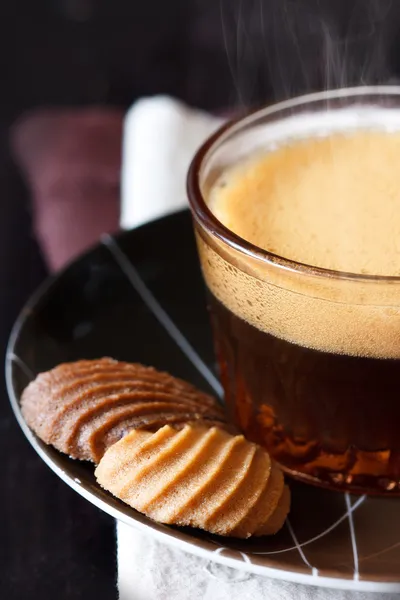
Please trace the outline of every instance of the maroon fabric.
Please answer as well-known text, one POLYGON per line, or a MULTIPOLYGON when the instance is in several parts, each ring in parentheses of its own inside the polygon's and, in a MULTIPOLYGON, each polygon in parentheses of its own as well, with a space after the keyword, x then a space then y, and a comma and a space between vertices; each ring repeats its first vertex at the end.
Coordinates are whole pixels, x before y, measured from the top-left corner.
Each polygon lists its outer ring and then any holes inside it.
POLYGON ((116 231, 119 226, 119 209, 122 127, 124 114, 121 110, 106 108, 84 109, 53 109, 36 111, 23 117, 15 124, 11 134, 11 142, 16 160, 26 178, 32 194, 34 230, 51 270, 57 270, 98 240, 102 233, 116 231))

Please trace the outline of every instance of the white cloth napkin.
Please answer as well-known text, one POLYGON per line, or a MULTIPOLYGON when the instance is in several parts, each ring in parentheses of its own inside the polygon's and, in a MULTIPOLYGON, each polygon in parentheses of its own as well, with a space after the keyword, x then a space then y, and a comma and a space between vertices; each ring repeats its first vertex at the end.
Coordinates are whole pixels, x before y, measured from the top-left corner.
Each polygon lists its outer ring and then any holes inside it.
POLYGON ((249 574, 205 560, 154 540, 151 536, 140 532, 119 521, 117 525, 118 553, 118 583, 120 600, 399 600, 399 594, 389 594, 352 592, 291 583, 249 574))
POLYGON ((121 189, 121 226, 126 229, 135 227, 161 216, 180 209, 187 203, 186 194, 186 175, 191 159, 199 146, 223 121, 204 112, 191 110, 181 103, 166 96, 141 99, 134 104, 127 114, 124 126, 122 174, 121 189))
MULTIPOLYGON (((243 573, 186 553, 164 544, 118 521, 117 526, 118 560, 118 581, 120 600, 340 600, 383 600, 400 600, 400 594, 391 594, 349 592, 290 583, 243 573)), ((124 130, 122 184, 121 227, 130 228, 181 208, 186 204, 185 180, 187 168, 197 147, 220 125, 221 121, 202 112, 192 110, 167 96, 140 100, 127 113, 124 130)))

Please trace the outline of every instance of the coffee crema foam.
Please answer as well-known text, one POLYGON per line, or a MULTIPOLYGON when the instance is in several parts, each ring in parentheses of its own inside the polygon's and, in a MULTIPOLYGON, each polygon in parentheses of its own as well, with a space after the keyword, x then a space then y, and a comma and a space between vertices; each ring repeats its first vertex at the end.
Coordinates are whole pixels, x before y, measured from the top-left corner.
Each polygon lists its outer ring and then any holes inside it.
MULTIPOLYGON (((207 199, 210 209, 223 224, 243 238, 262 248, 291 260, 319 267, 360 274, 400 276, 400 139, 400 131, 370 130, 364 129, 344 134, 339 132, 317 138, 296 140, 253 157, 239 166, 225 172, 211 189, 207 199)), ((204 235, 197 235, 204 277, 212 293, 234 313, 260 330, 305 347, 347 355, 381 358, 400 358, 400 286, 371 283, 348 281, 338 281, 309 274, 290 273, 275 265, 256 260, 216 240, 209 244, 204 235)))
POLYGON ((213 213, 224 225, 244 239, 263 249, 291 260, 328 269, 360 274, 400 276, 400 132, 392 133, 373 131, 361 131, 350 135, 336 134, 327 137, 296 141, 256 158, 225 174, 214 187, 209 198, 209 205, 213 213))

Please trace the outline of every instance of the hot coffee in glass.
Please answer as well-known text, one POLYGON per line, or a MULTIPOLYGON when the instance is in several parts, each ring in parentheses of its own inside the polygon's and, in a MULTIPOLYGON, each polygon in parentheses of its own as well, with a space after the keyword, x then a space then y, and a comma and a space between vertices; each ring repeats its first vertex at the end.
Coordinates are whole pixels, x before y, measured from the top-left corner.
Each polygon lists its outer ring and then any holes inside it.
POLYGON ((189 174, 189 190, 202 269, 207 286, 216 349, 226 401, 234 419, 249 438, 265 445, 284 470, 298 478, 321 485, 364 492, 398 493, 400 480, 400 439, 397 432, 400 424, 400 184, 400 127, 399 90, 361 89, 318 94, 260 111, 222 130, 199 151, 189 174))

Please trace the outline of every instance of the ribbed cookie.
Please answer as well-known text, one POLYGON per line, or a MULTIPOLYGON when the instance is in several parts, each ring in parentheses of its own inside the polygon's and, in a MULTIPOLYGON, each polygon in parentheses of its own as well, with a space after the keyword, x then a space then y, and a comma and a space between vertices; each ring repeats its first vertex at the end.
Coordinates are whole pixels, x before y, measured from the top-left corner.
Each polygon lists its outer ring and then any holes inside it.
POLYGON ((216 400, 184 381, 146 366, 120 362, 107 358, 63 364, 47 372, 40 374, 24 391, 21 400, 21 409, 27 423, 42 440, 74 458, 93 461, 97 464, 105 450, 133 428, 138 427, 155 431, 168 422, 181 428, 185 423, 200 422, 205 426, 217 423, 222 427, 227 427, 223 410, 216 400))
POLYGON ((100 485, 131 506, 153 519, 164 523, 197 527, 215 534, 245 538, 251 535, 264 535, 276 532, 283 524, 289 509, 290 497, 288 488, 284 487, 282 474, 263 449, 240 436, 234 436, 218 428, 193 427, 188 425, 178 432, 167 424, 154 435, 135 429, 106 451, 95 472, 96 477, 100 485))

